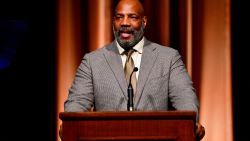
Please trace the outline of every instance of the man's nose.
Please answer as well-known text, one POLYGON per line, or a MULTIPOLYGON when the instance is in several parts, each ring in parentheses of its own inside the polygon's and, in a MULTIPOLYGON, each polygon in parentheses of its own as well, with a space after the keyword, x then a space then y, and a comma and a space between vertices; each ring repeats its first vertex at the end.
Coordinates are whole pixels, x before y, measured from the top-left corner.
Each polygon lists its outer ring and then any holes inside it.
POLYGON ((130 21, 128 17, 124 17, 124 18, 121 23, 122 26, 130 26, 130 21))

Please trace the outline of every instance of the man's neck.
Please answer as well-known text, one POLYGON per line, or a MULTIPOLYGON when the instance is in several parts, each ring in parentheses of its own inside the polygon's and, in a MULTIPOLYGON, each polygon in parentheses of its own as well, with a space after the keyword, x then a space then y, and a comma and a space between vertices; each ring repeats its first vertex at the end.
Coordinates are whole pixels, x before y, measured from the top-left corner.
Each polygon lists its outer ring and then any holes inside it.
POLYGON ((136 45, 128 48, 125 48, 121 47, 117 41, 116 39, 116 43, 120 54, 124 52, 125 50, 129 50, 133 48, 134 49, 140 52, 142 52, 142 49, 144 45, 144 36, 136 45))

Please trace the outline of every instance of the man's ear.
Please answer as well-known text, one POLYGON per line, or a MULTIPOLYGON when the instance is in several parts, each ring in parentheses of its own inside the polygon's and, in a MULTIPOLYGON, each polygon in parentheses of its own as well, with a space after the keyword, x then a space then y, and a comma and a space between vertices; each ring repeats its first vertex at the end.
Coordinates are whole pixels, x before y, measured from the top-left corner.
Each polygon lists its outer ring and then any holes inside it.
POLYGON ((146 27, 147 21, 147 17, 145 15, 143 18, 144 29, 146 27))

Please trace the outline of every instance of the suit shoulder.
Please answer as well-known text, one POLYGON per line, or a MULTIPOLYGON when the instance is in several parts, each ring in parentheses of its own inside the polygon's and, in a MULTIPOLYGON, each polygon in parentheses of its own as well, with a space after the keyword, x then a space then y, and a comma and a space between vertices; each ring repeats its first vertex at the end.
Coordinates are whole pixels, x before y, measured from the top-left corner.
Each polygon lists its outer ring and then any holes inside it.
POLYGON ((112 43, 108 43, 110 44, 107 44, 103 46, 102 47, 90 52, 86 53, 84 56, 90 57, 91 56, 99 56, 103 54, 103 53, 107 51, 107 47, 108 49, 111 45, 112 47, 112 43))
POLYGON ((151 44, 154 48, 155 46, 155 50, 156 48, 160 54, 178 54, 178 50, 175 49, 169 46, 160 45, 160 44, 152 42, 151 44))

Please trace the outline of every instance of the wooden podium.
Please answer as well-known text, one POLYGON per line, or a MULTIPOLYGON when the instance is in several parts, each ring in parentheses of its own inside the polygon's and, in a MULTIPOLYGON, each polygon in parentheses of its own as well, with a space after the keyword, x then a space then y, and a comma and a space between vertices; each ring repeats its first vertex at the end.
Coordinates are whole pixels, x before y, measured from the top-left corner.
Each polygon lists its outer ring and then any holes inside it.
POLYGON ((148 140, 181 141, 195 141, 195 112, 185 111, 174 111, 142 112, 134 111, 136 112, 127 112, 122 112, 61 112, 59 116, 62 121, 62 141, 105 141, 116 140, 123 141, 144 140, 148 140))

